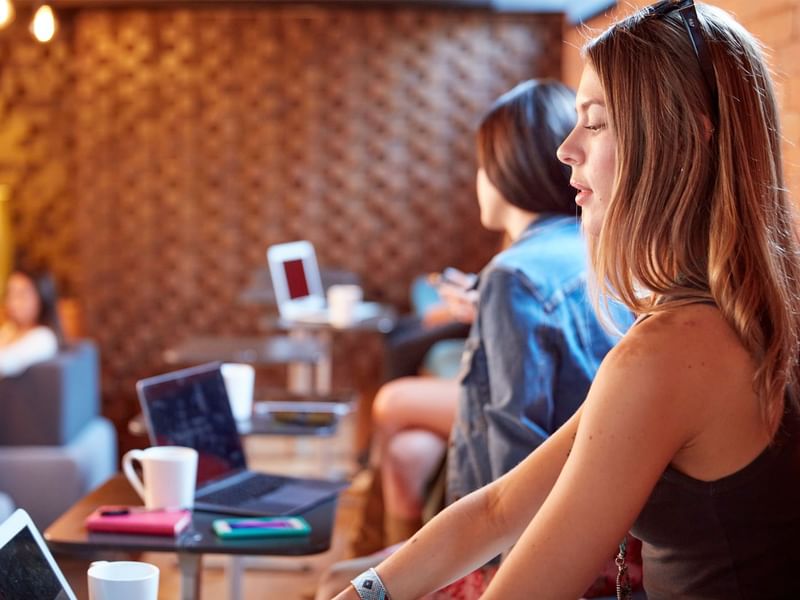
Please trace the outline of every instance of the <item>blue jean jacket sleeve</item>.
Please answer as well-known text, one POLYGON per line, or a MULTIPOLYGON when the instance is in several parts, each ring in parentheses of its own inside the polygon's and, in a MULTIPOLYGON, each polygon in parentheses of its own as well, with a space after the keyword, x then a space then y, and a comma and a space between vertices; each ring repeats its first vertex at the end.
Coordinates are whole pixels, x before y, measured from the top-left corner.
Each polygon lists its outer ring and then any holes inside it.
POLYGON ((586 290, 587 277, 584 244, 574 218, 557 216, 537 220, 508 248, 494 258, 481 273, 479 308, 463 353, 459 406, 450 439, 447 472, 447 494, 449 503, 494 480, 515 466, 571 417, 584 400, 596 370, 616 339, 603 330, 592 309, 586 290))
POLYGON ((481 310, 484 317, 479 319, 487 364, 489 394, 484 409, 491 480, 496 479, 521 462, 530 451, 545 441, 554 428, 554 384, 560 358, 560 349, 556 339, 558 330, 551 323, 551 318, 542 303, 533 300, 534 296, 523 275, 498 268, 488 274, 488 280, 483 282, 481 310))

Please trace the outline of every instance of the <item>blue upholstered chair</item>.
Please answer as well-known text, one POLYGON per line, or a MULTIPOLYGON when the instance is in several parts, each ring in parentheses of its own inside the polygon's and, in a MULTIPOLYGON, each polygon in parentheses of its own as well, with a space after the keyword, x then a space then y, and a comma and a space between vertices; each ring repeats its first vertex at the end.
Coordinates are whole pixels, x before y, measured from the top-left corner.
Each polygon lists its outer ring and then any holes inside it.
MULTIPOLYGON (((441 339, 433 343, 425 355, 421 364, 422 371, 429 375, 448 379, 456 377, 460 369, 460 362, 465 342, 464 338, 449 339, 449 332, 441 339)), ((412 309, 421 318, 430 307, 439 303, 440 299, 435 287, 431 284, 425 276, 419 276, 412 282, 410 294, 412 309)))
POLYGON ((0 380, 0 492, 7 494, 16 505, 27 510, 39 528, 43 529, 85 494, 111 476, 117 468, 117 444, 116 433, 110 421, 99 415, 99 362, 96 347, 90 341, 81 341, 61 351, 54 359, 33 366, 19 376, 0 380))

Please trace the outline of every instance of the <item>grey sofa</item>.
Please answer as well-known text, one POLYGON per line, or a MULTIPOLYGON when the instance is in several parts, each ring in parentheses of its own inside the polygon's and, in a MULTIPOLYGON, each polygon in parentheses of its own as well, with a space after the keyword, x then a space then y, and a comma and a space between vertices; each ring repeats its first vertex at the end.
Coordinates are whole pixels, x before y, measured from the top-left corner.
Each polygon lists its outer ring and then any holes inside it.
POLYGON ((91 489, 104 481, 115 472, 117 464, 117 446, 116 433, 111 423, 99 414, 99 362, 96 347, 90 341, 81 341, 61 351, 54 359, 35 365, 19 376, 0 380, 0 489, 19 507, 26 509, 39 528, 43 529, 91 489))

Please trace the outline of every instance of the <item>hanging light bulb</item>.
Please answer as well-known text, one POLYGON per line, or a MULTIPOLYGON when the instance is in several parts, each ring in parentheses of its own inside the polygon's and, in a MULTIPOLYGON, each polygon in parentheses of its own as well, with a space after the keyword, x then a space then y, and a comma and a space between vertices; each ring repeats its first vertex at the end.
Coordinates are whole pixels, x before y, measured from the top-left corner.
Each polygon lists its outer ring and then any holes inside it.
POLYGON ((12 22, 14 18, 15 14, 14 8, 11 0, 0 0, 0 29, 4 28, 12 22))
POLYGON ((42 4, 37 10, 31 23, 31 32, 38 41, 44 43, 49 42, 54 36, 57 26, 55 15, 51 7, 47 4, 42 4))

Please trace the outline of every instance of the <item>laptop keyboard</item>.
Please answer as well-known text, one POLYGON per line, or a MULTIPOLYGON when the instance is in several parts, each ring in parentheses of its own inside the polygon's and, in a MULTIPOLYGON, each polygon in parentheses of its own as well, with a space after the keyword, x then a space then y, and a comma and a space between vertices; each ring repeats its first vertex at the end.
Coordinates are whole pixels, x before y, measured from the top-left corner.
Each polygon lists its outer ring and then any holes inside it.
POLYGON ((258 498, 274 490, 282 485, 286 482, 286 478, 279 476, 274 476, 263 474, 257 474, 242 480, 228 487, 223 488, 198 497, 199 500, 205 503, 210 503, 224 505, 234 505, 252 499, 258 498))

